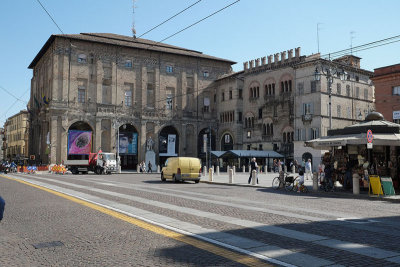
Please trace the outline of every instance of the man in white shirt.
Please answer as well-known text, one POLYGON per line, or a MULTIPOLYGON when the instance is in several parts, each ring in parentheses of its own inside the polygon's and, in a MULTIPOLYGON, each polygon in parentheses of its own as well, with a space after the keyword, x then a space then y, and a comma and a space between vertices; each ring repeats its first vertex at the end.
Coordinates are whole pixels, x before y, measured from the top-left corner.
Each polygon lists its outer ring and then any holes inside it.
POLYGON ((308 160, 305 165, 305 176, 307 181, 309 178, 309 176, 312 181, 312 168, 311 159, 308 159, 308 160))

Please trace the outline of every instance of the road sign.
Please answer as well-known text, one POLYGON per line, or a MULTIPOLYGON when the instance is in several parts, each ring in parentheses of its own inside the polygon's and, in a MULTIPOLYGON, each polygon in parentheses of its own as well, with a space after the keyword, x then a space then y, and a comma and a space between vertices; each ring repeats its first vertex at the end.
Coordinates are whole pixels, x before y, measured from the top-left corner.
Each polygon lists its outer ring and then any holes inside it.
POLYGON ((368 143, 372 143, 373 139, 373 135, 371 130, 368 130, 367 133, 367 141, 368 143))
POLYGON ((373 149, 373 143, 367 143, 367 149, 373 149))

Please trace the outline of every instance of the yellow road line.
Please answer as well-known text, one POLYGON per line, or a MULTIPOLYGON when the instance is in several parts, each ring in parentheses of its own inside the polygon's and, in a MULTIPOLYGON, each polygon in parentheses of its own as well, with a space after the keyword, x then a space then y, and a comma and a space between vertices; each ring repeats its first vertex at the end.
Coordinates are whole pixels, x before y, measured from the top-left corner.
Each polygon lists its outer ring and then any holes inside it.
POLYGON ((129 216, 124 214, 81 199, 58 192, 41 186, 17 179, 0 175, 1 177, 19 182, 53 194, 98 211, 124 221, 132 224, 149 231, 180 241, 195 247, 201 249, 247 266, 274 266, 274 265, 266 263, 254 257, 229 250, 204 241, 179 233, 149 223, 129 216))

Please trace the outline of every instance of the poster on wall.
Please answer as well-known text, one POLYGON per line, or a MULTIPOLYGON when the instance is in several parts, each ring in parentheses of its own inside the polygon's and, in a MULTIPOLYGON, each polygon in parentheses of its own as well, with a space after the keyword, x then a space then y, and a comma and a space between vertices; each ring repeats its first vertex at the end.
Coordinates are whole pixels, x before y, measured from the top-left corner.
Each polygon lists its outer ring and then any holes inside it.
POLYGON ((137 153, 137 144, 138 134, 136 133, 119 133, 119 154, 127 154, 136 155, 137 153))
POLYGON ((174 134, 169 134, 168 137, 164 137, 160 136, 160 141, 159 156, 177 156, 175 148, 176 146, 176 135, 174 134))
POLYGON ((168 155, 170 155, 175 156, 175 154, 176 156, 175 151, 176 135, 168 135, 168 144, 167 151, 168 155))
POLYGON ((70 130, 68 133, 68 155, 86 155, 90 154, 92 145, 92 131, 88 131, 70 130))

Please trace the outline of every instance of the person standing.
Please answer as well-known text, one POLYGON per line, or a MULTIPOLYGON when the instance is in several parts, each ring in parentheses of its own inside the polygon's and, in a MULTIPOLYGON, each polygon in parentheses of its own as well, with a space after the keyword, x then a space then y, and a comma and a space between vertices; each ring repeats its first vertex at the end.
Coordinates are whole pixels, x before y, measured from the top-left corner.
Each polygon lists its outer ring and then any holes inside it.
POLYGON ((4 199, 0 196, 0 222, 3 218, 5 207, 5 203, 4 199))
POLYGON ((310 176, 312 180, 312 168, 311 159, 307 159, 309 160, 305 163, 305 166, 306 180, 308 180, 310 176))
POLYGON ((150 161, 148 163, 148 173, 151 172, 152 174, 152 165, 150 161))
POLYGON ((250 175, 248 180, 248 184, 250 184, 252 177, 253 170, 257 171, 256 172, 257 182, 257 185, 259 181, 258 180, 258 166, 256 160, 256 158, 253 158, 250 164, 250 175))

